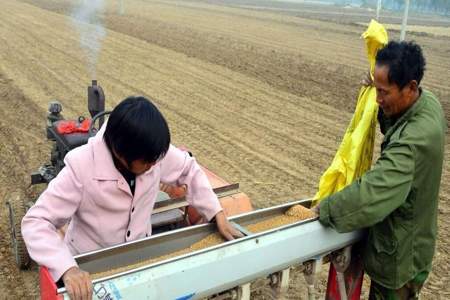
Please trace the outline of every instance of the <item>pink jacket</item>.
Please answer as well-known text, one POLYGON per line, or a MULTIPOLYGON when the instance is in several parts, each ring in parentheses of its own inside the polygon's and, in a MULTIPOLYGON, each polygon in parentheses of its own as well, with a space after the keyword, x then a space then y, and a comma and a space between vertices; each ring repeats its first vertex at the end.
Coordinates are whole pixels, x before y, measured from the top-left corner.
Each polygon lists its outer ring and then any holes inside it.
POLYGON ((65 158, 65 167, 40 196, 36 203, 26 214, 22 222, 22 232, 30 257, 40 265, 47 266, 53 278, 56 282, 68 268, 76 265, 73 255, 146 237, 151 235, 151 216, 159 188, 160 182, 173 185, 187 185, 187 201, 197 209, 209 221, 222 209, 216 195, 214 194, 207 178, 193 157, 171 145, 165 157, 148 171, 136 178, 135 193, 133 197, 128 184, 114 165, 111 155, 103 139, 103 135, 99 133, 95 138, 91 138, 88 143, 69 152, 65 158), (63 241, 56 231, 65 224, 71 220, 63 241))

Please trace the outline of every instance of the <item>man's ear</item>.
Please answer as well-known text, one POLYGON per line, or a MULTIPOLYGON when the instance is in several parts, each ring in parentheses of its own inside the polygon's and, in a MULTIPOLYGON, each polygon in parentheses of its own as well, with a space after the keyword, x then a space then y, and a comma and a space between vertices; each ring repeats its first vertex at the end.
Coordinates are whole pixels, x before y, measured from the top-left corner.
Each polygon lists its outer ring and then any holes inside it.
POLYGON ((418 82, 416 80, 412 80, 408 85, 409 85, 409 88, 412 94, 413 94, 418 91, 419 85, 418 87, 418 82))

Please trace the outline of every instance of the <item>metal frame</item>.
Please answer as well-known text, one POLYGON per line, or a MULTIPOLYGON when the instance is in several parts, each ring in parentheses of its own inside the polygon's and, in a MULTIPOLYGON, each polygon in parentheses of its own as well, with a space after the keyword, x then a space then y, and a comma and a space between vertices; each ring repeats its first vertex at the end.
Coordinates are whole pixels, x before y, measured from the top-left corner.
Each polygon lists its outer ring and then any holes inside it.
MULTIPOLYGON (((173 209, 185 207, 189 205, 185 197, 181 197, 173 199, 169 197, 168 198, 157 201, 154 206, 153 213, 158 213, 173 209)), ((231 184, 225 186, 214 188, 213 191, 217 196, 219 198, 229 196, 238 193, 239 183, 231 184)))
MULTIPOLYGON (((140 299, 144 297, 150 299, 197 299, 218 293, 247 283, 264 276, 286 269, 290 266, 304 262, 316 257, 325 255, 333 251, 354 243, 362 237, 362 231, 340 234, 332 229, 324 227, 314 218, 248 236, 205 249, 169 259, 110 276, 94 280, 94 298, 103 299, 107 296, 111 299, 140 299)), ((100 272, 146 259, 173 252, 188 246, 215 231, 215 224, 204 224, 181 229, 140 240, 77 256, 75 258, 81 268, 91 273, 100 272)), ((252 212, 230 218, 233 222, 243 226, 260 221, 285 212, 291 206, 297 204, 307 206, 311 205, 311 200, 302 200, 252 212)), ((61 288, 57 290, 68 299, 65 289, 61 288)))

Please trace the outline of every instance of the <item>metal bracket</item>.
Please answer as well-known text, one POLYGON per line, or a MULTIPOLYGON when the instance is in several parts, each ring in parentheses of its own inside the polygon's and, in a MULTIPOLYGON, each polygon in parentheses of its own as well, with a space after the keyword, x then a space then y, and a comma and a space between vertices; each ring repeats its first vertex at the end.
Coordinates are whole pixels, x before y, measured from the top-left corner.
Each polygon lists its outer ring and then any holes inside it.
POLYGON ((351 246, 348 246, 332 253, 331 261, 336 269, 340 296, 341 300, 348 300, 346 289, 344 273, 350 264, 351 260, 351 246))
POLYGON ((249 283, 245 283, 247 284, 240 285, 238 288, 238 294, 237 299, 240 300, 250 300, 251 290, 251 284, 249 283))
POLYGON ((54 167, 50 165, 45 165, 40 167, 39 167, 38 171, 32 173, 31 176, 31 185, 39 184, 44 183, 48 183, 56 177, 56 172, 54 167))
POLYGON ((316 280, 316 274, 320 272, 323 260, 322 256, 313 259, 304 263, 305 268, 303 272, 304 274, 305 280, 307 284, 308 292, 308 299, 311 300, 316 299, 316 292, 315 288, 316 280))
POLYGON ((279 297, 287 292, 288 288, 289 288, 289 284, 290 268, 288 268, 275 273, 273 273, 269 276, 270 282, 272 289, 279 297))

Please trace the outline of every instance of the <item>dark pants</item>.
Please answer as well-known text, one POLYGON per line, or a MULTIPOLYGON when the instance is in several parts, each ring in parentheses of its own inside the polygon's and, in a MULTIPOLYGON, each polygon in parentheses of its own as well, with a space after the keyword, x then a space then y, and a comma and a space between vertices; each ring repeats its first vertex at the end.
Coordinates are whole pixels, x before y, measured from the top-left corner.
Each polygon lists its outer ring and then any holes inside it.
POLYGON ((369 300, 415 300, 419 299, 419 295, 420 291, 428 276, 428 272, 425 271, 420 273, 412 280, 400 288, 395 290, 386 288, 372 280, 370 288, 369 300))

